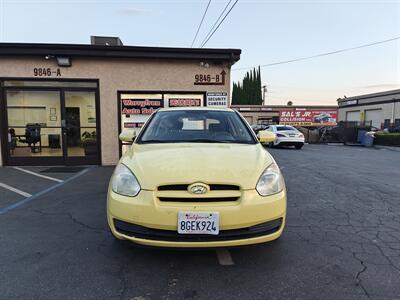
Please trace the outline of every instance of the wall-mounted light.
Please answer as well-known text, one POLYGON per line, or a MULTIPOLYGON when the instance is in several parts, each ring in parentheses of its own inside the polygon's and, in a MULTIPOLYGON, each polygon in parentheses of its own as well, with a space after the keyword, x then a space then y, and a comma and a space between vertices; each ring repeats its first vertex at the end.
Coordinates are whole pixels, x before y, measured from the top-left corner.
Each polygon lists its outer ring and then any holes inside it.
POLYGON ((200 62, 200 66, 205 68, 209 68, 209 63, 205 62, 200 62))
POLYGON ((58 66, 63 67, 70 67, 72 65, 70 57, 60 57, 58 56, 56 57, 58 66))

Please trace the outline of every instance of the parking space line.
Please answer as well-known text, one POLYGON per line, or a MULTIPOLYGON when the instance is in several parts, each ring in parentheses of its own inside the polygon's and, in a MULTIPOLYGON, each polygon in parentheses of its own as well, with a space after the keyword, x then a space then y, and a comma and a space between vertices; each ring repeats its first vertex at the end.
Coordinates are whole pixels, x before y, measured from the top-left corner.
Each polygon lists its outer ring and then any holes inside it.
POLYGON ((0 187, 2 187, 6 189, 21 195, 25 197, 31 197, 32 195, 26 192, 22 191, 18 189, 8 185, 0 182, 0 187))
POLYGON ((65 181, 63 180, 52 177, 44 175, 31 171, 18 167, 12 167, 15 169, 26 173, 31 175, 39 177, 50 180, 61 183, 61 182, 65 181))
POLYGON ((50 187, 26 198, 20 201, 10 205, 4 208, 0 209, 0 215, 4 214, 29 202, 61 186, 81 176, 90 170, 87 168, 61 182, 50 187))
POLYGON ((216 252, 219 264, 223 266, 231 265, 235 265, 234 264, 232 257, 230 253, 227 249, 217 249, 216 252))

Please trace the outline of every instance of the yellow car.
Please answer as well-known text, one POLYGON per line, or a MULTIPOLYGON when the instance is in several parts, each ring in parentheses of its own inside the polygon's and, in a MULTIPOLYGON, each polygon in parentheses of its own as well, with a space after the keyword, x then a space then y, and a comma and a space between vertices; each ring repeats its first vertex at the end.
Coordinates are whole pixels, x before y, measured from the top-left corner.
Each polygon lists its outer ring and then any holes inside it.
POLYGON ((261 243, 277 239, 282 233, 285 224, 286 210, 286 190, 283 177, 275 161, 260 143, 272 142, 276 137, 272 132, 261 132, 258 139, 239 112, 225 108, 217 109, 205 108, 180 108, 160 109, 153 114, 137 136, 131 131, 123 131, 120 136, 121 141, 134 142, 128 151, 124 153, 111 178, 108 193, 107 209, 108 223, 112 233, 118 239, 127 240, 144 245, 162 247, 227 247, 261 243))

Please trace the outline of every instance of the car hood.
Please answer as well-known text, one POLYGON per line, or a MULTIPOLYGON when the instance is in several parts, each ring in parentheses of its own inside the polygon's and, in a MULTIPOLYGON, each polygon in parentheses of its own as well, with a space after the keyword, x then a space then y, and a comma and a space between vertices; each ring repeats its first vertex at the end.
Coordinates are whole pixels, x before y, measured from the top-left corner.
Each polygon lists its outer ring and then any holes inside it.
POLYGON ((178 184, 189 184, 197 182, 240 185, 242 189, 254 189, 261 174, 265 169, 269 165, 274 161, 271 155, 259 144, 236 144, 176 143, 174 144, 133 144, 121 159, 121 162, 130 168, 138 180, 142 189, 149 190, 155 190, 159 185, 178 184))

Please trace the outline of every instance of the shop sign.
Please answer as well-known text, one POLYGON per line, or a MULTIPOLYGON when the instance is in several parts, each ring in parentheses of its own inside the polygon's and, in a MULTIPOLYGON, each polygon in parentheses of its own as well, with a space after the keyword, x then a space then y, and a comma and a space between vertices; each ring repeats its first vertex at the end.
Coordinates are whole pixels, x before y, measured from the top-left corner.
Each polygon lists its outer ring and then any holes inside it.
POLYGON ((169 98, 169 107, 186 107, 197 106, 201 106, 201 99, 193 98, 169 98))
POLYGON ((124 115, 150 115, 156 110, 162 107, 163 107, 163 100, 161 99, 122 99, 121 102, 121 113, 124 115))
POLYGON ((143 122, 124 122, 124 128, 141 128, 144 124, 143 122))
POLYGON ((194 79, 194 85, 225 85, 225 79, 226 73, 223 69, 222 72, 221 72, 217 74, 209 74, 203 73, 199 74, 195 74, 194 79))
POLYGON ((313 110, 306 109, 302 110, 280 110, 279 124, 297 126, 333 126, 337 125, 337 110, 334 109, 330 110, 313 110))
POLYGON ((227 93, 225 92, 211 92, 207 93, 207 106, 210 107, 228 107, 228 100, 227 93))

